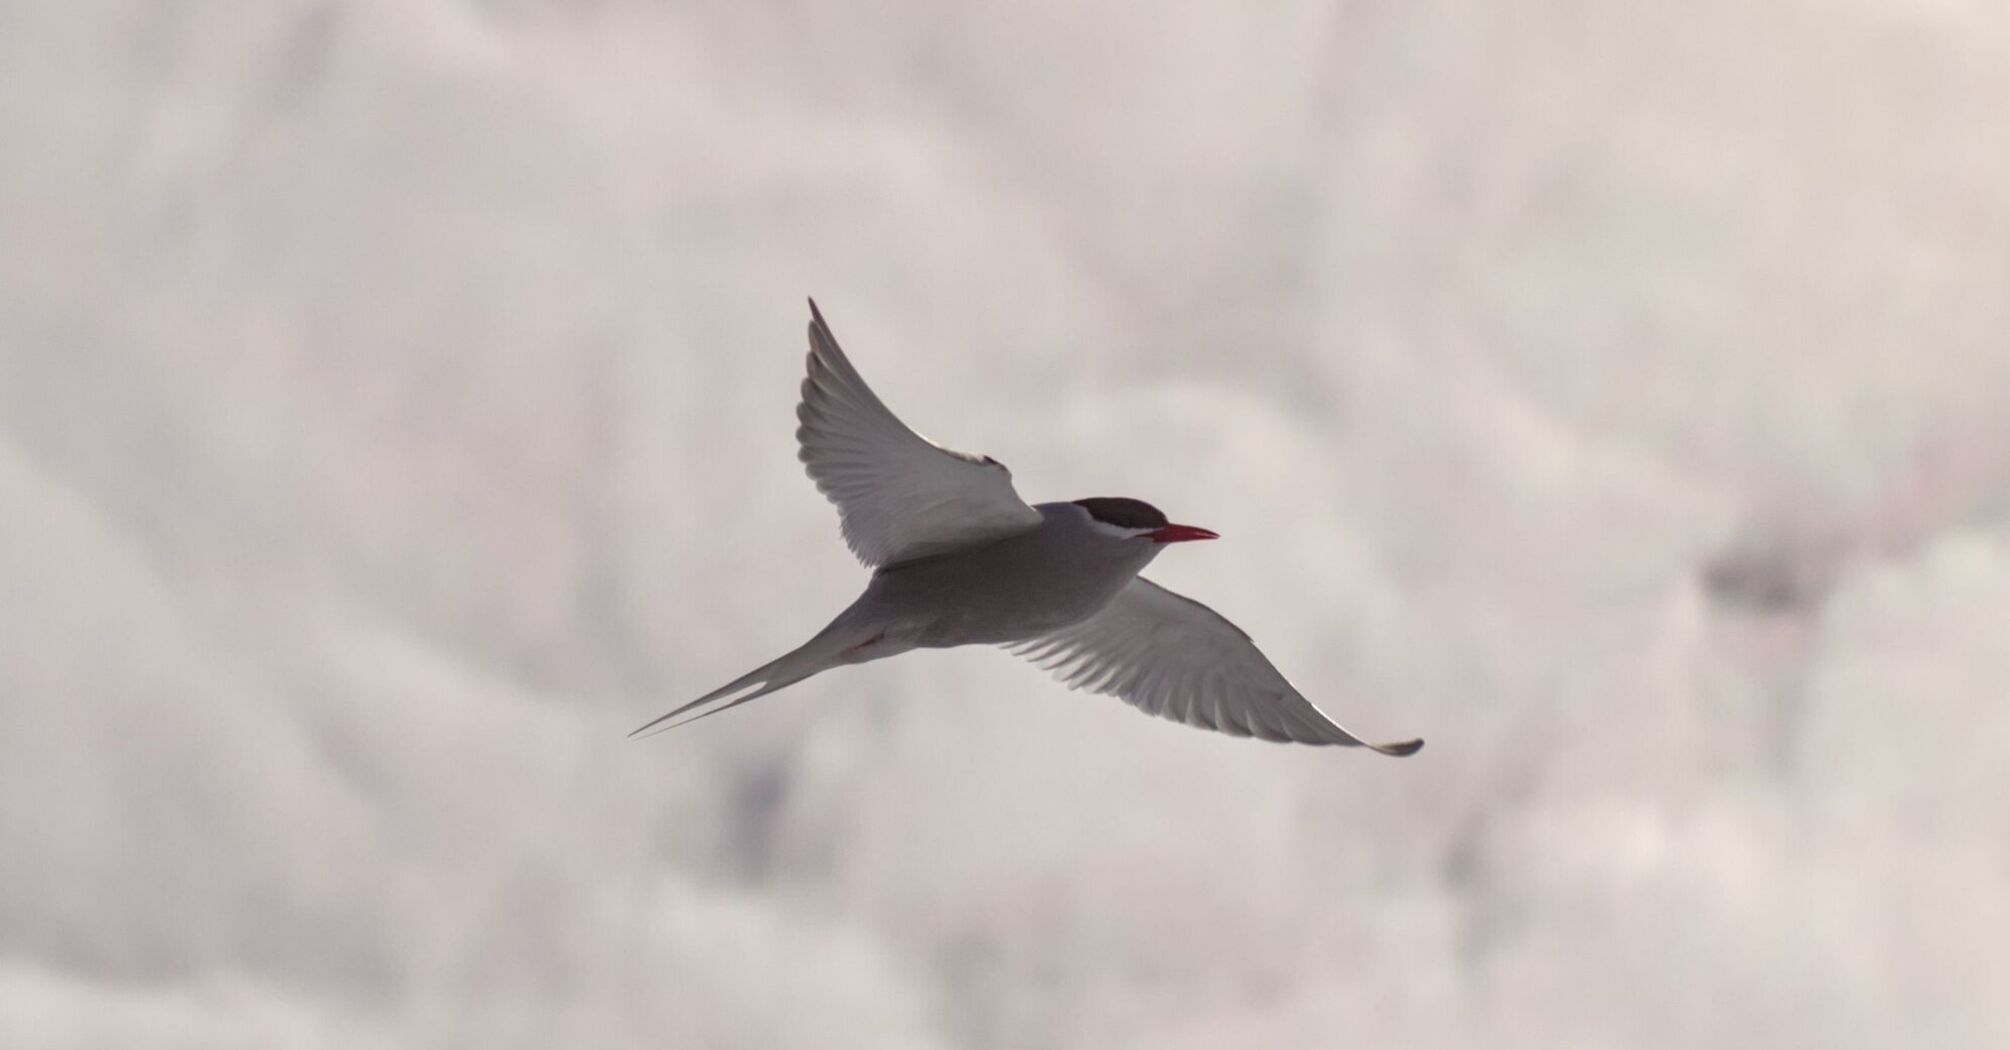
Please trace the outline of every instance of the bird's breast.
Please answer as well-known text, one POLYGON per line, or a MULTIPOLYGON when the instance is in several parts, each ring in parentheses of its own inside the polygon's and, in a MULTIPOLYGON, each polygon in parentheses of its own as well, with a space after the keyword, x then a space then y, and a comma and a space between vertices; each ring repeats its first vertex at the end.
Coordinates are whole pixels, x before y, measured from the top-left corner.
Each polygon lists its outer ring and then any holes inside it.
POLYGON ((866 597, 882 614, 913 625, 918 645, 930 647, 1009 643, 1036 637, 1076 623, 1100 611, 1136 574, 1138 566, 1108 558, 1082 557, 1000 545, 891 568, 876 575, 866 597))

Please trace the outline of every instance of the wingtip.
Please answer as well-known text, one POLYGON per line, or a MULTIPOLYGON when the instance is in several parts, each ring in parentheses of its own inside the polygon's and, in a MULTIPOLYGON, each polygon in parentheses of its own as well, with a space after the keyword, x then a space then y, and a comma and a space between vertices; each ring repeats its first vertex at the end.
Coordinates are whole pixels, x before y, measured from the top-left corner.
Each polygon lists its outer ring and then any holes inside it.
POLYGON ((827 326, 813 297, 806 297, 812 316, 813 322, 820 326, 827 326))
POLYGON ((1407 741, 1385 744, 1371 744, 1372 749, 1379 753, 1395 757, 1406 757, 1420 751, 1424 745, 1424 741, 1421 737, 1407 741))

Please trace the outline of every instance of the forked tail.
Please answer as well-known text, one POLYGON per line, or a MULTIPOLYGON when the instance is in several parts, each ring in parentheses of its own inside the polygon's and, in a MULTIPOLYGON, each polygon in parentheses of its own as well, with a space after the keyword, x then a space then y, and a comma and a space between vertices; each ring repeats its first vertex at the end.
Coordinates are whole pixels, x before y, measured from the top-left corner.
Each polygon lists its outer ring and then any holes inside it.
POLYGON ((721 712, 774 692, 836 666, 857 662, 864 651, 876 638, 871 634, 846 626, 846 617, 842 615, 809 641, 796 649, 726 684, 647 723, 629 734, 630 739, 655 735, 721 712), (680 722, 664 724, 692 710, 722 699, 737 696, 728 702, 680 722), (752 688, 743 695, 735 695, 752 688))

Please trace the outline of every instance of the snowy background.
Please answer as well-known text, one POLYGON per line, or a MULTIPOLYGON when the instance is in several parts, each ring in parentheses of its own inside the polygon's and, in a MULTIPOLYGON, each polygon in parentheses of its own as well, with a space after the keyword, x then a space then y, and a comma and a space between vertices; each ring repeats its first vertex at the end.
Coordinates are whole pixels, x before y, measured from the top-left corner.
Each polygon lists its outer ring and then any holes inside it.
POLYGON ((1985 0, 1645 4, 1420 2, 1035 5, 665 3, 631 0, 3 0, 0 35, 0 1043, 9 1048, 1318 1048, 2005 1047, 2010 1037, 2010 275, 2010 10, 1985 0), (1226 537, 1162 557, 1151 575, 1239 620, 1313 698, 1366 735, 1431 741, 1410 760, 1240 742, 1147 718, 990 650, 927 653, 832 673, 692 730, 633 744, 626 730, 802 641, 863 582, 793 453, 806 294, 815 294, 863 372, 918 430, 1009 462, 1029 499, 1137 495, 1226 537))

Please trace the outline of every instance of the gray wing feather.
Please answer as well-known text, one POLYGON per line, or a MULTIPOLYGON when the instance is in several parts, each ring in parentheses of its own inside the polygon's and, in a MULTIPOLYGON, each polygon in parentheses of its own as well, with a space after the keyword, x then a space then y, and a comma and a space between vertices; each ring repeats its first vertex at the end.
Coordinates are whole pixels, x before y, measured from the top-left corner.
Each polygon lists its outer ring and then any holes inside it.
POLYGON ((1207 606, 1138 577, 1102 611, 1080 623, 1011 647, 1013 651, 1048 669, 1070 687, 1115 696, 1153 715, 1235 736, 1318 745, 1363 746, 1387 755, 1410 755, 1422 747, 1421 739, 1382 744, 1361 739, 1332 720, 1300 693, 1258 649, 1248 635, 1207 606))
POLYGON ((848 360, 812 300, 806 373, 797 410, 799 457, 818 488, 838 509, 847 546, 869 567, 883 566, 985 541, 1039 526, 1040 514, 1018 497, 1009 472, 995 460, 943 448, 909 429, 879 399, 848 360))

